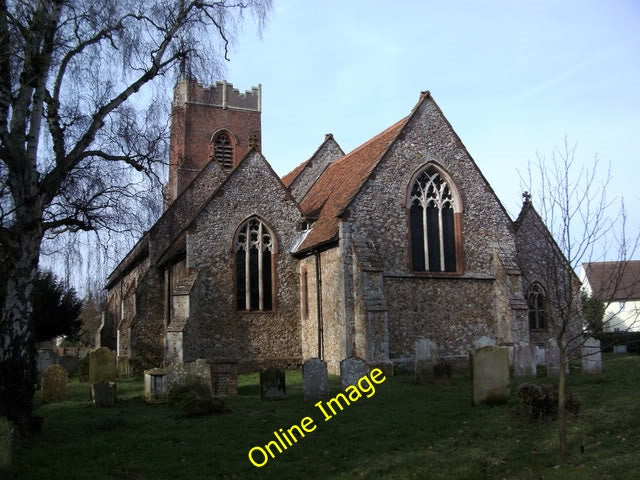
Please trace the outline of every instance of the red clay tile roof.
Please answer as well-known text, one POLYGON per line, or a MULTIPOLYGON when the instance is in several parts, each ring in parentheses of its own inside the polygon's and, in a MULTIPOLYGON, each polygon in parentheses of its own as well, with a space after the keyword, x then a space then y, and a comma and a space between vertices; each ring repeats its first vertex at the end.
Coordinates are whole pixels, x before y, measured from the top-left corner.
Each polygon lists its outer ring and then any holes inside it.
POLYGON ((282 178, 282 183, 286 186, 288 189, 298 176, 304 169, 308 163, 309 163, 310 159, 305 161, 299 165, 293 170, 284 176, 282 178))
POLYGON ((325 139, 319 146, 309 159, 303 162, 286 175, 282 177, 282 183, 288 188, 292 187, 291 186, 298 177, 321 150, 324 145, 330 140, 335 141, 333 134, 329 133, 325 135, 325 139))
POLYGON ((338 232, 339 217, 354 197, 387 150, 396 138, 410 116, 401 120, 338 160, 328 166, 301 202, 301 208, 306 215, 317 218, 306 238, 298 248, 298 252, 332 241, 338 232))
POLYGON ((613 261, 607 262, 592 262, 583 264, 584 270, 592 290, 592 294, 604 301, 617 301, 640 300, 640 261, 618 262, 613 261))

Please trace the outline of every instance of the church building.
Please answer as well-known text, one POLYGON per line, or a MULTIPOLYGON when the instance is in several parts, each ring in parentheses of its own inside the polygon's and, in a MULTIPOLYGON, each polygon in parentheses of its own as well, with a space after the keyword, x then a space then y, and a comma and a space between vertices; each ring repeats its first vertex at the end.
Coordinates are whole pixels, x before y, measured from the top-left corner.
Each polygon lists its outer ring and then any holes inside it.
MULTIPOLYGON (((464 359, 479 337, 488 337, 494 344, 543 343, 552 335, 553 310, 545 301, 549 286, 534 279, 537 262, 522 261, 548 252, 537 247, 549 234, 527 197, 519 220, 514 223, 429 92, 422 92, 409 114, 346 155, 330 133, 310 157, 281 179, 261 153, 261 87, 242 93, 225 81, 206 88, 192 79, 182 79, 175 87, 172 109, 169 180, 164 190, 164 213, 107 278, 108 297, 100 341, 141 368, 205 359, 238 361, 239 371, 252 371, 267 366, 294 367, 315 356, 327 362, 330 373, 338 373, 340 360, 355 355, 376 366, 401 368, 412 365, 416 338, 429 338, 438 344, 442 358, 464 359)), ((579 332, 580 323, 571 326, 579 332)))

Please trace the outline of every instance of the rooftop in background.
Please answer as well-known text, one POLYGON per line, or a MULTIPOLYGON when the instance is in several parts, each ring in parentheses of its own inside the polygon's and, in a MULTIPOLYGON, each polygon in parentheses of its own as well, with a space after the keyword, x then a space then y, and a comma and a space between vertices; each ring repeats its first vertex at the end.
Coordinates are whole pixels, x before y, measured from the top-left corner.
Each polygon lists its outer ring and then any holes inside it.
POLYGON ((604 301, 621 301, 640 300, 640 261, 634 259, 633 261, 621 262, 610 261, 604 262, 594 262, 584 263, 583 267, 587 280, 592 291, 592 295, 597 297, 604 301))

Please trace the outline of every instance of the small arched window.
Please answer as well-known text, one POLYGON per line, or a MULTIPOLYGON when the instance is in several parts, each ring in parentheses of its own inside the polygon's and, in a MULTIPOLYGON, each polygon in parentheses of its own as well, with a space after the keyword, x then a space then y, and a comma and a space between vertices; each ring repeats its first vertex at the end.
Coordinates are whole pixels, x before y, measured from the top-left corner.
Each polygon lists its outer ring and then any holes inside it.
POLYGON ((233 144, 228 133, 223 131, 215 135, 212 142, 213 144, 213 156, 215 159, 222 167, 226 171, 230 171, 233 167, 233 144))
POLYGON ((273 286, 274 274, 274 236, 264 223, 257 218, 252 217, 243 224, 237 231, 235 244, 236 260, 236 297, 238 310, 249 311, 269 311, 273 309, 273 300, 274 290, 273 286))
POLYGON ((529 324, 530 330, 543 329, 546 327, 546 295, 542 286, 538 283, 534 283, 529 288, 527 296, 528 310, 529 324))
POLYGON ((442 173, 433 166, 429 166, 417 175, 412 182, 409 193, 408 206, 410 210, 410 221, 412 270, 420 272, 457 272, 457 254, 455 214, 460 211, 459 201, 452 186, 442 173))

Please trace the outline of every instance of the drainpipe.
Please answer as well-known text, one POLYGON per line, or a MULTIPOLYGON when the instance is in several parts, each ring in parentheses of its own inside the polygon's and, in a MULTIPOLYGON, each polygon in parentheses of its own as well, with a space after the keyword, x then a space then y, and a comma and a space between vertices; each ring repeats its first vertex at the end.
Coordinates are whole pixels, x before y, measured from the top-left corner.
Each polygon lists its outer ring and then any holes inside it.
POLYGON ((317 310, 318 332, 318 358, 322 360, 324 359, 323 324, 322 311, 322 287, 321 264, 320 253, 315 251, 316 288, 316 304, 317 310))

